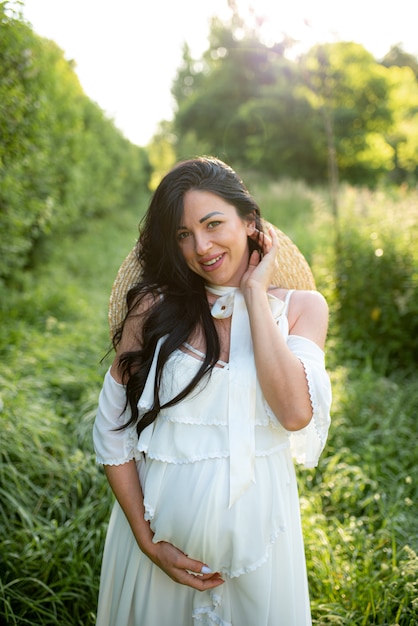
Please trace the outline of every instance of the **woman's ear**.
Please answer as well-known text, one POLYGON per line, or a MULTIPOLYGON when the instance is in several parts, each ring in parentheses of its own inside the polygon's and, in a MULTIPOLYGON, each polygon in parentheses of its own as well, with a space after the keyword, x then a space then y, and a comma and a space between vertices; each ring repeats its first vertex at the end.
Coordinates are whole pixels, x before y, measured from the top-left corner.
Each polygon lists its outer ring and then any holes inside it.
POLYGON ((247 218, 247 234, 248 236, 252 236, 255 232, 256 228, 256 221, 254 216, 251 216, 247 218))

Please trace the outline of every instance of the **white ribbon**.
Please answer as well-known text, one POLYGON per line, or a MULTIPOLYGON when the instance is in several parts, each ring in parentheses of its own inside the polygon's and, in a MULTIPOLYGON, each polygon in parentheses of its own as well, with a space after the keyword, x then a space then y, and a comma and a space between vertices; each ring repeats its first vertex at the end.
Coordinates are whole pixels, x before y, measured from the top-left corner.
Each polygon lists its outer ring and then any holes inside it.
POLYGON ((212 293, 220 296, 212 307, 212 316, 218 319, 226 318, 232 315, 230 339, 229 372, 229 394, 228 417, 230 457, 230 489, 229 506, 230 508, 255 480, 254 472, 255 450, 255 413, 256 391, 256 372, 250 326, 248 314, 243 294, 238 288, 222 287, 210 285, 206 289, 212 293))

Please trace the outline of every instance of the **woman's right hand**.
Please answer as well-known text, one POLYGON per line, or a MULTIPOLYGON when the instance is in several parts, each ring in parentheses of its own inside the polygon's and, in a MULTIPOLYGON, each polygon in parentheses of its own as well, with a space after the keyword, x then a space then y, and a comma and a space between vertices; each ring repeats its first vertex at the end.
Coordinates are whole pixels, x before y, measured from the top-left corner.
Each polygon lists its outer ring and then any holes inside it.
POLYGON ((180 584, 189 586, 200 591, 212 589, 224 583, 224 581, 218 572, 211 572, 209 567, 201 561, 195 560, 190 558, 180 550, 168 542, 161 541, 153 544, 153 548, 147 551, 147 556, 168 575, 171 579, 180 584), (204 572, 210 570, 206 573, 202 573, 202 567, 204 572))

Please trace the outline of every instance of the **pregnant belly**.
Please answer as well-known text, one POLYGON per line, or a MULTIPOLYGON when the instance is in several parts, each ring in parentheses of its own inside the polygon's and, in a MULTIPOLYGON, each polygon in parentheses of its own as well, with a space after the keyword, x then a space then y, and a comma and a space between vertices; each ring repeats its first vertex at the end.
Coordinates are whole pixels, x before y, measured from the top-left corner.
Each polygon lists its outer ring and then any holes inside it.
POLYGON ((239 575, 264 559, 270 545, 284 528, 280 493, 275 484, 279 478, 271 470, 272 458, 258 458, 256 465, 256 481, 232 507, 228 509, 229 495, 229 459, 210 459, 194 463, 168 464, 147 460, 147 468, 142 480, 147 518, 155 535, 153 541, 168 541, 193 558, 203 561, 215 571, 220 571, 232 576, 239 575))

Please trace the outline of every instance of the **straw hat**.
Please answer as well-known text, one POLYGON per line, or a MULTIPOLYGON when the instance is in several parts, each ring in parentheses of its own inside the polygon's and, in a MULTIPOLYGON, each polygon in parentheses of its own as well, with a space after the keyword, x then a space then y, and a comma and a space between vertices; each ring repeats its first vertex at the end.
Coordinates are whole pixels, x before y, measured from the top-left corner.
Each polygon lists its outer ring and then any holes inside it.
MULTIPOLYGON (((271 282, 276 286, 291 289, 316 290, 315 281, 311 270, 305 258, 288 236, 274 226, 275 231, 279 240, 279 247, 277 255, 277 269, 271 282)), ((140 266, 137 258, 135 246, 125 259, 119 269, 112 288, 109 304, 108 317, 111 338, 122 322, 127 312, 126 296, 128 291, 139 281, 140 273, 140 266)), ((264 221, 265 230, 272 225, 264 221)))

